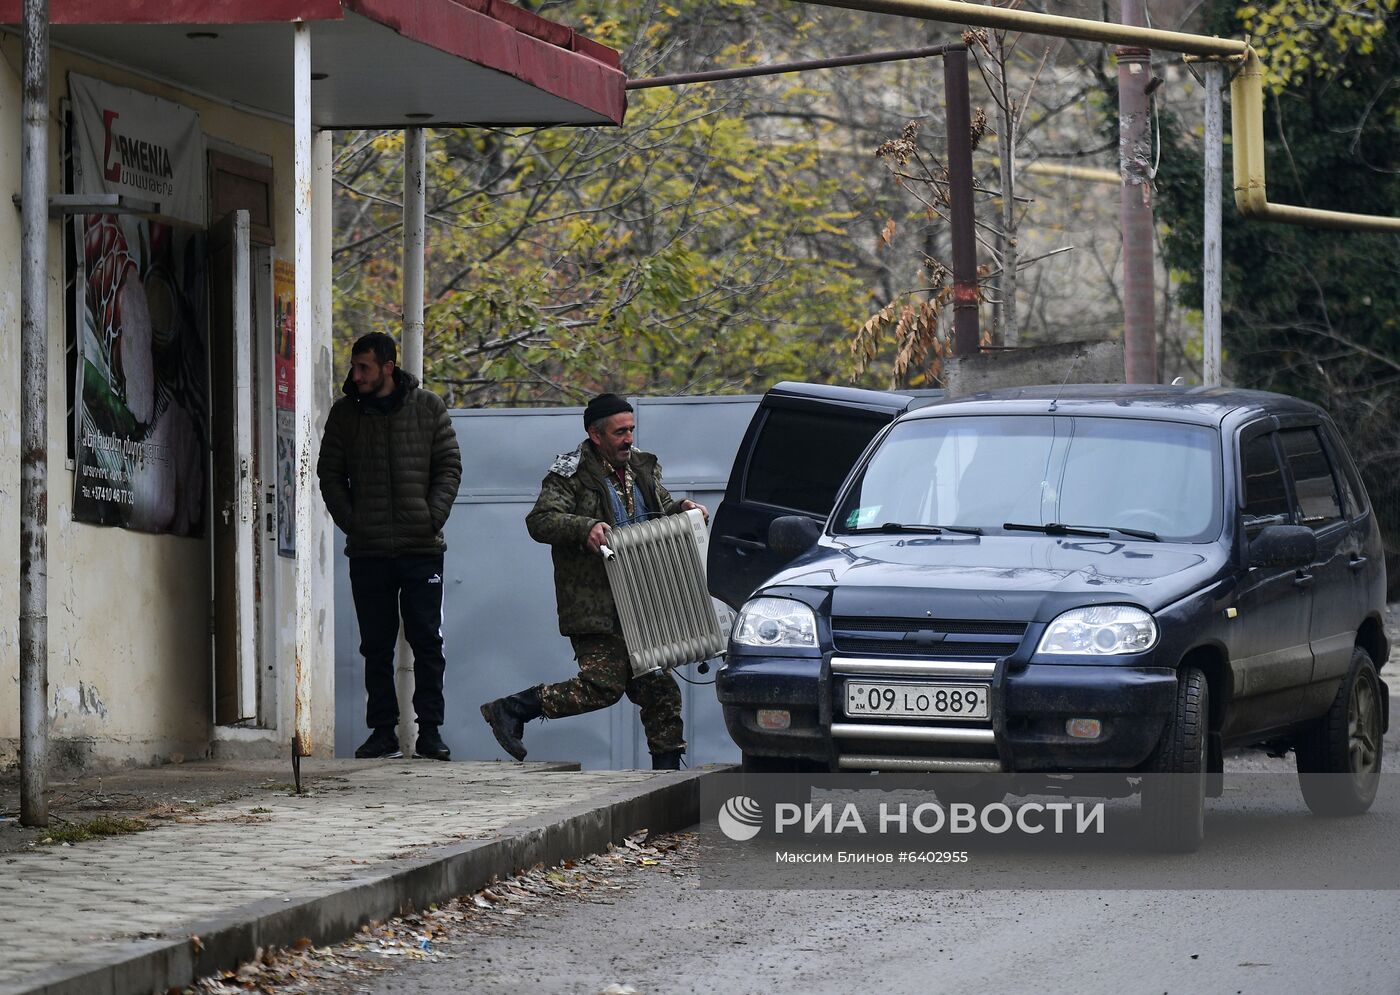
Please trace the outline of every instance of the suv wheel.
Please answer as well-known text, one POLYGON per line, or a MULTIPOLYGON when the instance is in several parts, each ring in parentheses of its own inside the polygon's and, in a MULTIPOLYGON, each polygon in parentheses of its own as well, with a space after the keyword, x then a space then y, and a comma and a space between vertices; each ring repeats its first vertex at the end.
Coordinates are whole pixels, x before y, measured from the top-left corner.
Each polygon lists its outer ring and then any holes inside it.
POLYGON ((1161 738, 1148 763, 1142 786, 1141 815, 1145 839, 1155 850, 1187 853, 1197 851, 1203 839, 1206 778, 1209 705, 1208 684, 1202 670, 1186 666, 1179 674, 1175 707, 1161 738))
POLYGON ((1383 710, 1381 684, 1369 654, 1358 646, 1353 651, 1349 672, 1327 712, 1299 737, 1295 747, 1297 769, 1303 797, 1310 810, 1322 816, 1343 816, 1363 813, 1370 808, 1378 789, 1382 762, 1383 710))
POLYGON ((810 777, 805 775, 825 771, 826 767, 804 758, 778 757, 761 756, 742 753, 741 770, 742 774, 787 775, 781 778, 762 778, 759 783, 764 794, 770 796, 770 800, 804 806, 811 801, 813 788, 810 777))

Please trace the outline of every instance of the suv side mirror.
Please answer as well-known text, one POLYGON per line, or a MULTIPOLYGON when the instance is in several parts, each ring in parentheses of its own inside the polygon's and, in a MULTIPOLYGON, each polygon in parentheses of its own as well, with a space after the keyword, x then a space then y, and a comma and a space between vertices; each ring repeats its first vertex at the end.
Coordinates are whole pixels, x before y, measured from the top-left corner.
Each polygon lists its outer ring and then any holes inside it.
POLYGON ((1309 527, 1292 525, 1272 525, 1266 527, 1249 541, 1249 565, 1265 567, 1304 567, 1316 560, 1317 550, 1316 536, 1309 527))
POLYGON ((773 520, 769 526, 768 546, 770 550, 788 560, 795 558, 813 546, 822 533, 822 525, 807 516, 783 516, 773 520))

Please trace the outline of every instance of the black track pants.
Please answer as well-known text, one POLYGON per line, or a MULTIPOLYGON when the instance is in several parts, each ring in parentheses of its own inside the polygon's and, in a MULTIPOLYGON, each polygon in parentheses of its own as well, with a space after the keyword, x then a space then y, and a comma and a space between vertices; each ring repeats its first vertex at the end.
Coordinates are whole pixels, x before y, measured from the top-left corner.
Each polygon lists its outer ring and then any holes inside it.
POLYGON ((366 718, 369 728, 396 727, 399 716, 394 674, 394 658, 400 619, 414 659, 415 685, 413 704, 418 724, 440 726, 444 720, 443 678, 445 667, 442 632, 443 580, 443 556, 439 554, 388 558, 352 557, 349 562, 352 593, 361 636, 360 651, 365 661, 365 688, 368 696, 366 718))

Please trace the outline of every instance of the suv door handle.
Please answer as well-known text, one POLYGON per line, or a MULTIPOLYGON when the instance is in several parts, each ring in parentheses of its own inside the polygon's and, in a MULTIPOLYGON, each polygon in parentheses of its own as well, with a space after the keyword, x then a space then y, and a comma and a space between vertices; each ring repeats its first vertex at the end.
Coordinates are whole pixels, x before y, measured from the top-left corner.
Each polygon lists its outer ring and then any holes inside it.
POLYGON ((737 548, 746 551, 762 551, 767 549, 767 544, 758 541, 731 536, 722 536, 719 540, 720 542, 737 548))
POLYGON ((1349 568, 1354 572, 1359 572, 1365 565, 1368 561, 1368 557, 1361 555, 1351 557, 1349 561, 1349 568))
POLYGON ((1296 588, 1305 589, 1312 585, 1314 578, 1312 574, 1299 570, 1296 575, 1293 583, 1296 588))

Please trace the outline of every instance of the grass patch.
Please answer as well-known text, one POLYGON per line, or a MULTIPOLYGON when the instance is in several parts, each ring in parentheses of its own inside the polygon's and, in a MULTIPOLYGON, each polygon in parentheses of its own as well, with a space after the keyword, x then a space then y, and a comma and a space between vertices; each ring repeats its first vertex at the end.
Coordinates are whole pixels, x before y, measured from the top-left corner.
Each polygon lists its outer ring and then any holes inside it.
POLYGON ((100 817, 84 822, 73 823, 55 828, 51 828, 41 842, 47 844, 72 844, 108 836, 129 834, 146 829, 146 823, 141 819, 118 817, 100 817))

